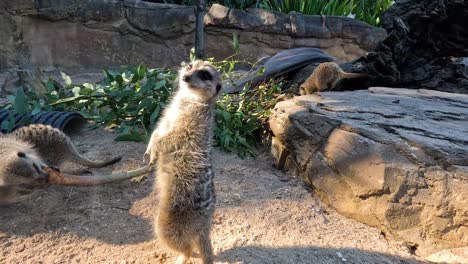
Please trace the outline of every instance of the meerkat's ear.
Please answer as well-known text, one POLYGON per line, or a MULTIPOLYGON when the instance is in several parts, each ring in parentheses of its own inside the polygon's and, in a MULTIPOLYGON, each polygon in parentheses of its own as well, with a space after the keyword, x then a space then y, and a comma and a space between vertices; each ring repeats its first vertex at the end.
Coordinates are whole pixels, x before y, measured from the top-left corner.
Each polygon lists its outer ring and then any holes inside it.
POLYGON ((217 84, 216 87, 216 93, 219 93, 222 88, 222 85, 221 84, 217 84))

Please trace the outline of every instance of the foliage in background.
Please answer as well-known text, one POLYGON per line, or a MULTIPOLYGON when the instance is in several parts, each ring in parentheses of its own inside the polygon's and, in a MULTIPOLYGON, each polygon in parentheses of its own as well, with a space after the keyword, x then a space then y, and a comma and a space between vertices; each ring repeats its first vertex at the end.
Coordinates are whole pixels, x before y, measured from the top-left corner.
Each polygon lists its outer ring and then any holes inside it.
POLYGON ((33 109, 37 112, 41 110, 50 111, 78 111, 87 118, 92 119, 99 125, 115 127, 120 133, 118 140, 147 141, 147 133, 139 133, 135 128, 140 127, 146 131, 153 128, 172 92, 176 76, 171 70, 158 68, 154 69, 148 69, 143 65, 136 67, 126 67, 122 71, 104 70, 105 76, 103 80, 96 84, 87 83, 74 85, 70 77, 62 73, 66 86, 60 89, 53 85, 53 80, 49 79, 46 85, 48 91, 45 97, 37 94, 31 93, 26 96, 22 93, 18 93, 15 97, 10 97, 11 107, 15 109, 33 109), (17 100, 24 97, 28 99, 17 100))
POLYGON ((380 16, 395 2, 392 0, 357 0, 358 5, 355 11, 355 19, 363 21, 371 25, 380 26, 380 16))
POLYGON ((330 15, 347 16, 353 12, 356 7, 355 0, 331 0, 327 1, 319 0, 262 0, 262 8, 288 13, 293 11, 308 15, 330 15))
POLYGON ((244 90, 238 94, 225 94, 217 103, 216 114, 215 140, 222 150, 235 151, 242 157, 249 155, 254 155, 254 151, 253 146, 255 146, 260 142, 266 143, 270 135, 268 121, 271 110, 282 96, 284 84, 282 81, 274 80, 259 85, 252 89, 244 90))
MULTIPOLYGON (((115 128, 120 132, 116 140, 148 142, 150 134, 174 90, 177 74, 171 70, 158 68, 148 69, 143 65, 136 67, 125 67, 121 71, 105 70, 105 78, 98 83, 72 84, 71 78, 62 72, 62 77, 66 83, 66 87, 57 87, 54 80, 50 79, 46 84, 47 90, 46 95, 33 93, 25 94, 21 88, 16 96, 9 96, 10 108, 25 113, 32 111, 37 114, 40 110, 49 111, 78 111, 87 118, 95 121, 97 125, 108 126, 115 128)), ((220 98, 216 110, 215 142, 222 150, 238 152, 239 156, 254 155, 254 147, 268 136, 268 128, 267 123, 270 112, 276 102, 283 85, 282 81, 272 81, 261 85, 254 89, 234 95, 225 95, 220 98)), ((235 67, 237 61, 229 59, 214 64, 222 73, 225 78, 235 67)), ((14 124, 14 119, 2 125, 7 129, 11 129, 14 124)))
POLYGON ((300 13, 308 15, 329 15, 346 16, 350 15, 359 20, 375 26, 379 26, 380 22, 379 18, 383 12, 387 10, 393 3, 393 0, 262 0, 262 8, 288 13, 292 11, 300 12, 300 13))

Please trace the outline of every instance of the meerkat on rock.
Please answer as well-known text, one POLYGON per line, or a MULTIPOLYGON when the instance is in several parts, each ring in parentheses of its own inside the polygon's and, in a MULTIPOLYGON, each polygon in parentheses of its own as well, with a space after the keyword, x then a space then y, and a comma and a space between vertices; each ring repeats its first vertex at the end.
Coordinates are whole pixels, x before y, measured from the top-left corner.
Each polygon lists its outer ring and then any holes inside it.
POLYGON ((325 90, 330 90, 334 89, 339 82, 343 79, 352 78, 360 78, 367 77, 367 74, 353 73, 349 73, 345 72, 334 62, 324 62, 317 66, 310 76, 306 80, 300 87, 300 94, 302 95, 311 94, 315 92, 319 92, 325 90))
POLYGON ((179 75, 179 88, 165 111, 152 135, 144 157, 149 159, 150 165, 157 163, 157 178, 155 183, 159 202, 156 220, 156 234, 163 243, 180 254, 177 263, 186 263, 192 255, 193 251, 197 248, 204 264, 213 263, 213 255, 210 236, 215 199, 213 180, 213 170, 211 164, 211 154, 214 118, 213 110, 217 97, 221 91, 221 76, 213 66, 206 62, 200 61, 195 61, 181 68, 179 75))
POLYGON ((17 139, 30 143, 38 153, 41 158, 50 166, 59 167, 64 161, 71 161, 92 168, 99 168, 113 164, 119 161, 122 157, 117 157, 107 161, 100 161, 102 162, 93 161, 79 154, 71 140, 68 136, 58 129, 47 125, 38 124, 34 125, 30 125, 17 129, 8 135, 17 139))

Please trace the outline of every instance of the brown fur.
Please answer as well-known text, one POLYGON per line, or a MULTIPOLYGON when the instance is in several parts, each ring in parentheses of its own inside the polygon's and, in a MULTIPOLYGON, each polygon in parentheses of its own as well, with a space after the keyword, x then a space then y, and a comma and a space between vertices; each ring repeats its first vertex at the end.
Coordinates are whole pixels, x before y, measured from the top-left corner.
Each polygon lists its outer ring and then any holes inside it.
POLYGON ((48 174, 44 170, 45 165, 30 144, 16 139, 4 136, 0 136, 0 205, 3 205, 18 202, 24 199, 36 187, 46 183, 48 174))
POLYGON ((300 87, 300 94, 303 95, 325 90, 331 90, 335 88, 338 83, 343 79, 350 78, 357 78, 366 77, 366 74, 352 73, 347 73, 342 70, 336 63, 332 62, 326 62, 320 64, 300 87))
POLYGON ((198 61, 182 68, 179 74, 179 89, 171 103, 167 108, 153 133, 145 155, 150 158, 150 165, 157 161, 157 176, 156 187, 159 198, 158 215, 156 221, 156 232, 160 240, 166 245, 180 254, 178 263, 186 263, 195 249, 199 251, 204 264, 214 263, 210 237, 210 233, 215 200, 213 181, 213 172, 211 164, 211 155, 213 116, 213 107, 221 88, 221 80, 220 75, 209 63, 198 61), (208 72, 212 78, 208 80, 202 78, 199 72, 203 71, 208 72))
POLYGON ((88 167, 97 168, 107 166, 117 162, 122 158, 118 157, 107 161, 98 162, 92 161, 87 158, 80 155, 76 149, 70 138, 61 131, 60 130, 47 125, 38 124, 36 125, 31 125, 20 128, 14 131, 11 135, 18 139, 28 142, 33 145, 39 154, 39 155, 48 165, 58 167, 65 161, 71 161, 88 167))

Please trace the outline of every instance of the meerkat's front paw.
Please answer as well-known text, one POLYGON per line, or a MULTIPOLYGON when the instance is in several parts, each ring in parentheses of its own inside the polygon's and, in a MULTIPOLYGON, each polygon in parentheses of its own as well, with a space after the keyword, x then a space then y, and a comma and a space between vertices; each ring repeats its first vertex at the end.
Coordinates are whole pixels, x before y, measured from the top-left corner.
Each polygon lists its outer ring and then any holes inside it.
POLYGON ((150 166, 156 165, 155 164, 157 159, 157 152, 155 148, 151 145, 148 145, 147 149, 143 157, 143 161, 148 161, 150 166))

